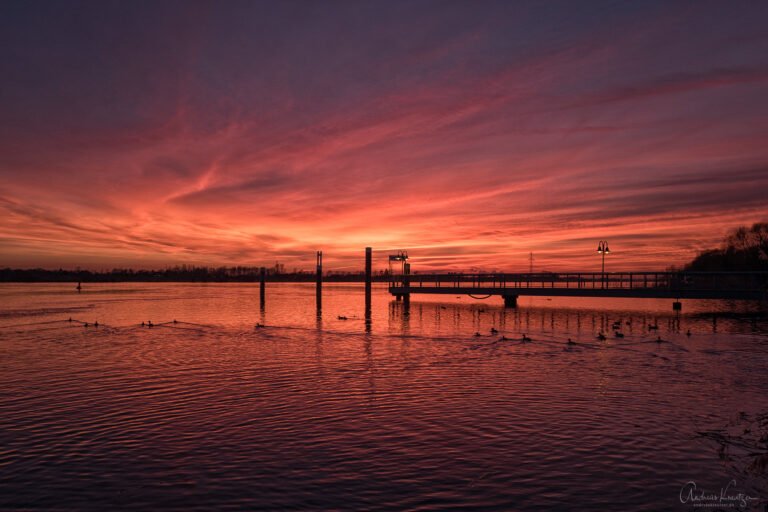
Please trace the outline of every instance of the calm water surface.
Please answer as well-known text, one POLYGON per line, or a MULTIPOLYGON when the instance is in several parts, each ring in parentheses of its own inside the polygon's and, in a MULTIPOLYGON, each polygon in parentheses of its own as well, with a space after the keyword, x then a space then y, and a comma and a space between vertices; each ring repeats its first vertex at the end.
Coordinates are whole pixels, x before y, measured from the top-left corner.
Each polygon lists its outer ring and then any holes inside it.
POLYGON ((693 480, 699 490, 718 494, 726 486, 759 499, 724 510, 763 510, 768 494, 766 468, 752 455, 721 445, 697 432, 748 429, 755 417, 768 412, 768 318, 759 304, 684 301, 682 315, 674 315, 669 301, 520 298, 520 308, 504 310, 497 299, 415 297, 408 312, 381 288, 375 289, 371 323, 364 321, 362 285, 326 285, 321 319, 316 314, 312 284, 269 284, 265 311, 259 311, 258 286, 238 284, 130 284, 90 284, 78 295, 70 284, 0 285, 0 509, 47 510, 171 509, 184 510, 659 510, 702 510, 680 500, 682 486, 693 480), (611 323, 620 321, 624 338, 613 337, 611 323), (595 339, 600 331, 610 334, 606 342, 595 339), (99 321, 98 329, 79 323, 99 321), (151 319, 153 329, 139 325, 151 319))

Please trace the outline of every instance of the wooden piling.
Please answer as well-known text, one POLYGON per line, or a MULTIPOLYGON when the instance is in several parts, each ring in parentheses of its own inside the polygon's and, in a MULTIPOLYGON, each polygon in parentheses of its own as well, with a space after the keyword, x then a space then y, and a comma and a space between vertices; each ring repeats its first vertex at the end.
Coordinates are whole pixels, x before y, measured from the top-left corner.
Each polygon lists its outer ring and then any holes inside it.
POLYGON ((264 311, 265 305, 265 284, 266 268, 261 266, 260 271, 260 309, 264 311))
POLYGON ((319 314, 322 308, 322 251, 317 251, 316 256, 316 307, 319 314))
POLYGON ((370 319, 371 315, 371 302, 372 280, 372 247, 366 247, 365 250, 365 313, 366 319, 370 319))

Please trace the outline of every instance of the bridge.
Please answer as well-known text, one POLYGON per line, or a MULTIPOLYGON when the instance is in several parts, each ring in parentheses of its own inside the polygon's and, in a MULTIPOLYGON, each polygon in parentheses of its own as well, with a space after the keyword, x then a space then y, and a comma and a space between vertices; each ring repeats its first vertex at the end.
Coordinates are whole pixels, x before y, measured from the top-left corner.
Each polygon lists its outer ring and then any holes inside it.
POLYGON ((496 295, 502 297, 506 307, 515 307, 519 296, 613 297, 618 298, 673 298, 675 310, 680 308, 679 299, 708 299, 765 300, 768 296, 768 272, 680 272, 562 273, 474 273, 409 274, 407 266, 405 273, 389 276, 389 292, 399 300, 409 301, 411 294, 469 295, 478 299, 496 295))

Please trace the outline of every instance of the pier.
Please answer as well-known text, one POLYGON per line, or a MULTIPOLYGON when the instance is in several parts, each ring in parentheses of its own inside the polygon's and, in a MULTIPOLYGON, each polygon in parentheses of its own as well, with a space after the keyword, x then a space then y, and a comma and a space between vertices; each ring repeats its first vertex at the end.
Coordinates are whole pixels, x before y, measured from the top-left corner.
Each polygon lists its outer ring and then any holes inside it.
MULTIPOLYGON (((374 276, 372 270, 372 248, 366 246, 364 272, 359 274, 324 276, 322 264, 322 251, 316 252, 316 301, 318 317, 322 309, 322 286, 324 280, 335 282, 365 282, 365 318, 370 323, 372 282, 388 282, 388 292, 408 308, 412 294, 462 295, 483 299, 499 296, 506 307, 516 307, 519 296, 626 298, 649 299, 671 299, 673 309, 679 311, 682 307, 681 299, 745 300, 768 301, 768 271, 718 272, 657 272, 560 272, 496 273, 412 273, 407 253, 403 251, 388 256, 389 268, 387 273, 374 276)), ((267 276, 263 266, 260 270, 260 304, 263 312, 265 301, 265 281, 281 281, 280 276, 267 276)))
POLYGON ((768 272, 668 272, 572 273, 477 273, 473 274, 451 273, 409 274, 406 270, 403 274, 389 276, 389 292, 397 298, 408 301, 410 294, 466 295, 477 298, 501 297, 506 307, 516 307, 518 296, 640 298, 652 298, 673 299, 675 309, 679 309, 679 299, 767 300, 768 294, 768 272))

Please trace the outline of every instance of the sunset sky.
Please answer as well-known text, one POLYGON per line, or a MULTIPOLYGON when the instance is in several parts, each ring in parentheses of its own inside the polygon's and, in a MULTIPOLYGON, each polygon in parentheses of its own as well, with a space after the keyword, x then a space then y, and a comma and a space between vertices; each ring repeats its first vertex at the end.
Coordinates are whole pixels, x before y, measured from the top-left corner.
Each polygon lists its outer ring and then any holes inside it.
POLYGON ((174 264, 261 265, 312 268, 315 249, 324 250, 326 269, 360 270, 365 245, 374 247, 381 268, 389 251, 408 249, 415 270, 450 268, 525 271, 532 251, 536 270, 600 270, 597 242, 605 238, 611 247, 606 270, 654 270, 684 263, 702 249, 712 247, 733 227, 768 220, 768 2, 545 2, 524 2, 342 2, 52 2, 4 1, 0 7, 0 267, 158 268, 174 264))

